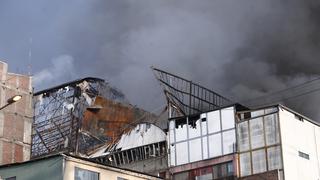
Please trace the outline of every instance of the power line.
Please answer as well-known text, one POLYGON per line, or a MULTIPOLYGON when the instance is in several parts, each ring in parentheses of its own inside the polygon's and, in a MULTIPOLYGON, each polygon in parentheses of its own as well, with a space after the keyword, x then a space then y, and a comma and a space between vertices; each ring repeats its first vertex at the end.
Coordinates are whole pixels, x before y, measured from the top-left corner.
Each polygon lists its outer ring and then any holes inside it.
MULTIPOLYGON (((239 101, 244 104, 257 101, 263 99, 269 98, 271 97, 272 99, 272 96, 284 94, 284 95, 281 96, 286 96, 285 93, 286 92, 298 89, 299 88, 303 88, 312 83, 320 80, 320 77, 313 79, 297 85, 284 89, 277 91, 272 92, 266 95, 261 96, 256 98, 248 99, 249 100, 239 101)), ((307 93, 298 94, 297 97, 300 96, 307 94, 309 94, 309 92, 305 92, 307 93)), ((318 87, 317 89, 311 90, 310 94, 311 93, 315 91, 318 91, 318 87)), ((292 97, 284 98, 286 99, 290 99, 296 97, 294 96, 292 97)), ((279 98, 279 100, 284 100, 283 98, 279 98)))
POLYGON ((310 94, 315 92, 320 91, 320 88, 315 88, 317 89, 310 90, 310 91, 295 95, 295 96, 288 97, 277 100, 275 100, 271 102, 263 104, 257 105, 255 106, 261 106, 269 104, 273 104, 279 102, 280 100, 284 101, 296 98, 302 96, 310 94))

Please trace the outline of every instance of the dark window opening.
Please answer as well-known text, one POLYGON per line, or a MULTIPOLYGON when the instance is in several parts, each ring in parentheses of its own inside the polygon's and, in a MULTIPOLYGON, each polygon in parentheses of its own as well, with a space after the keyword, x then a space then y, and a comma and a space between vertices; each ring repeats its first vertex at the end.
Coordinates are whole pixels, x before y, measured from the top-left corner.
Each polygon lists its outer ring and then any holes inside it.
POLYGON ((301 157, 309 160, 310 159, 309 154, 304 153, 300 151, 299 152, 299 156, 301 157))

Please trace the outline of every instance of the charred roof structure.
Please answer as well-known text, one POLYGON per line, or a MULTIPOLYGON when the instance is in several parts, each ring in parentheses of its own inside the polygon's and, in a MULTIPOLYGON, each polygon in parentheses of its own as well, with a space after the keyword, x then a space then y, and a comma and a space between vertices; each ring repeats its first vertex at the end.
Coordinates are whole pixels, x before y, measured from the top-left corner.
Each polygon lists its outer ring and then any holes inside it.
MULTIPOLYGON (((89 112, 98 113, 102 109, 104 104, 98 104, 94 101, 97 99, 107 99, 115 104, 129 104, 123 93, 112 87, 102 79, 89 77, 67 83, 35 93, 33 98, 34 104, 34 120, 32 128, 32 147, 31 154, 32 158, 58 152, 81 153, 85 153, 89 148, 93 148, 106 142, 111 139, 110 134, 103 134, 106 123, 99 124, 100 128, 91 129, 86 125, 85 114, 89 114, 89 112), (91 133, 93 132, 102 132, 100 133, 91 133)), ((111 127, 108 131, 112 131, 111 127)), ((127 121, 132 120, 132 119, 127 119, 127 121)))
POLYGON ((168 105, 168 109, 169 109, 168 113, 170 118, 189 115, 206 112, 212 110, 228 105, 232 104, 232 101, 207 88, 204 87, 178 76, 164 71, 153 67, 152 68, 155 76, 162 86, 168 105))

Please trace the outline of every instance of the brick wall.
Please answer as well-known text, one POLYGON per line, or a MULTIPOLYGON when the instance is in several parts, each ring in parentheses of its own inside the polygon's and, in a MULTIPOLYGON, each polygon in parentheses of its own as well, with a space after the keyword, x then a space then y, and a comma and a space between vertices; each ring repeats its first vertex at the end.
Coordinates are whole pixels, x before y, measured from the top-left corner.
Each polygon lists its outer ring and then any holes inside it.
POLYGON ((32 91, 31 78, 32 77, 18 74, 8 73, 8 65, 5 63, 0 61, 0 105, 1 107, 7 104, 7 100, 15 95, 22 95, 22 99, 15 103, 8 106, 0 111, 0 165, 5 164, 17 162, 25 161, 30 159, 31 131, 32 119, 33 112, 32 105, 32 91))

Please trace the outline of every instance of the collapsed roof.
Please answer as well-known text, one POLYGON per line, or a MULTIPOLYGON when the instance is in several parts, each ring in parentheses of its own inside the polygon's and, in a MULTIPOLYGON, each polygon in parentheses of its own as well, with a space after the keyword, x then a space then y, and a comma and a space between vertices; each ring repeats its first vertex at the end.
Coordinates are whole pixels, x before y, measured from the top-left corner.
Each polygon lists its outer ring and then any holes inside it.
POLYGON ((207 88, 204 87, 178 76, 164 71, 153 67, 152 68, 155 76, 162 86, 168 104, 169 114, 169 118, 190 115, 194 114, 201 113, 208 111, 231 104, 232 104, 232 101, 207 88))
POLYGON ((102 79, 90 77, 62 84, 52 88, 40 91, 34 94, 34 118, 32 136, 32 147, 31 154, 32 158, 54 153, 59 152, 66 152, 76 154, 85 154, 90 151, 107 143, 112 143, 119 139, 123 133, 128 131, 131 127, 138 123, 146 121, 155 121, 156 116, 148 112, 129 104, 123 93, 110 85, 102 79))

